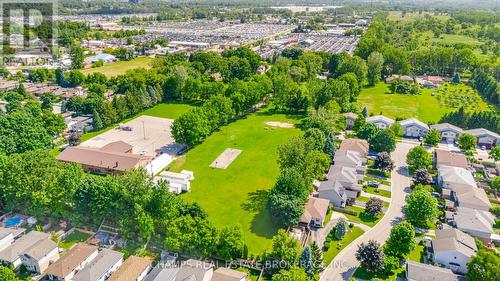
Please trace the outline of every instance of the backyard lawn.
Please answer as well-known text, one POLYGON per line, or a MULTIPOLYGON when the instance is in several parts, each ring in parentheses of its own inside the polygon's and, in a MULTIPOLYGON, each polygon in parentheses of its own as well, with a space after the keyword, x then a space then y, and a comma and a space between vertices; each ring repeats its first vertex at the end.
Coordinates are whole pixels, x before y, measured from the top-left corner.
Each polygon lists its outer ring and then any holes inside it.
POLYGON ((89 234, 84 233, 76 231, 73 232, 73 233, 69 235, 59 243, 59 247, 64 249, 65 250, 69 249, 70 248, 74 245, 78 243, 86 241, 90 236, 89 234))
POLYGON ((364 232, 361 228, 357 227, 354 227, 350 229, 350 231, 340 240, 332 240, 329 247, 327 251, 323 253, 323 259, 325 264, 328 265, 334 259, 337 254, 358 237, 362 235, 364 232))
POLYGON ((101 73, 109 77, 125 74, 126 71, 137 68, 150 68, 150 64, 154 59, 150 57, 138 57, 128 61, 119 61, 112 63, 106 64, 102 67, 90 68, 82 70, 83 74, 89 74, 97 72, 101 73))
POLYGON ((346 209, 357 212, 356 216, 345 213, 342 213, 350 220, 352 220, 366 225, 372 227, 377 224, 379 220, 383 217, 383 213, 377 216, 373 216, 367 213, 365 213, 363 208, 355 206, 350 206, 346 208, 346 209))
MULTIPOLYGON (((125 123, 140 116, 145 115, 164 118, 175 119, 193 107, 192 105, 180 103, 162 103, 154 106, 134 116, 121 121, 120 123, 125 123)), ((90 139, 91 138, 103 133, 119 125, 116 124, 108 127, 98 131, 89 132, 82 135, 82 142, 90 139)))
POLYGON ((179 158, 171 164, 172 171, 188 170, 193 171, 195 179, 191 184, 191 192, 185 194, 181 197, 189 202, 196 202, 207 212, 209 220, 217 227, 240 225, 243 231, 245 243, 248 245, 250 254, 260 254, 270 246, 272 237, 277 233, 277 228, 273 226, 272 221, 265 207, 268 191, 272 188, 279 173, 277 162, 277 149, 278 145, 285 143, 290 137, 300 135, 300 130, 296 128, 283 128, 271 127, 264 123, 272 121, 294 123, 300 122, 296 116, 286 116, 282 114, 274 114, 266 108, 241 120, 235 121, 209 137, 201 144, 188 151, 185 156, 179 158), (242 150, 241 154, 225 169, 216 169, 208 166, 227 148, 233 148, 242 150))
POLYGON ((441 86, 437 89, 422 89, 421 94, 417 95, 391 94, 387 84, 381 82, 373 87, 364 88, 358 97, 357 103, 360 108, 366 107, 369 113, 375 115, 382 114, 392 118, 400 118, 404 119, 414 117, 424 122, 437 123, 444 114, 457 109, 461 106, 465 106, 475 110, 489 110, 487 105, 471 87, 462 84, 456 85, 449 84, 441 86), (435 96, 431 96, 434 91, 435 96), (474 100, 474 104, 470 103, 474 100))

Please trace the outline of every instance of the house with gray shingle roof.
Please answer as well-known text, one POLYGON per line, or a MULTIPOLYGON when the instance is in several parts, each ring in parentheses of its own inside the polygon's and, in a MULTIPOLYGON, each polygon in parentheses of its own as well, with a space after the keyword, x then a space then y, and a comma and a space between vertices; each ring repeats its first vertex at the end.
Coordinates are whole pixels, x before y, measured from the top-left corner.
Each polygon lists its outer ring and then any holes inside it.
POLYGON ((478 129, 473 129, 465 131, 463 132, 472 135, 476 137, 478 145, 480 146, 484 146, 489 149, 495 146, 500 143, 500 136, 496 133, 483 128, 476 128, 478 129))
POLYGON ((458 207, 456 212, 452 213, 452 224, 458 229, 474 237, 478 238, 487 244, 488 244, 493 240, 497 240, 493 228, 495 222, 495 218, 490 212, 486 211, 472 209, 470 208, 458 207))
POLYGON ((211 281, 214 274, 213 269, 213 264, 212 264, 197 260, 191 259, 181 263, 180 266, 177 264, 167 264, 159 266, 154 267, 149 274, 145 277, 144 281, 211 281))
POLYGON ((42 240, 48 239, 50 238, 49 234, 41 232, 35 231, 31 231, 13 242, 9 247, 0 252, 0 263, 6 265, 12 265, 15 269, 22 264, 21 256, 24 252, 37 243, 42 240))
POLYGON ((437 229, 435 232, 436 238, 432 240, 432 255, 435 263, 438 263, 451 270, 456 273, 463 274, 467 273, 467 264, 476 253, 478 251, 474 238, 467 234, 455 228, 449 228, 447 229, 437 229))
POLYGON ((454 125, 447 123, 442 123, 438 124, 432 125, 430 127, 431 129, 435 129, 441 133, 441 140, 444 141, 448 142, 453 143, 458 139, 459 135, 463 133, 462 129, 454 125))
POLYGON ((48 267, 52 263, 59 259, 59 249, 57 243, 56 243, 50 239, 44 239, 39 241, 24 251, 21 257, 22 264, 31 272, 39 274, 43 273, 48 267))
POLYGON ((123 261, 124 254, 119 252, 108 249, 103 249, 93 260, 74 276, 73 281, 104 281, 115 271, 122 265, 123 261))
POLYGON ((211 281, 247 281, 247 274, 243 272, 237 271, 229 268, 221 267, 214 272, 214 273, 211 281))
POLYGON ((421 263, 412 261, 408 261, 406 265, 406 279, 409 281, 465 281, 465 278, 462 276, 454 274, 450 269, 437 267, 435 266, 421 263))
POLYGON ((373 116, 366 118, 366 123, 371 123, 381 129, 385 129, 390 128, 395 121, 392 119, 382 115, 376 115, 374 116, 373 116))
POLYGON ((429 130, 429 126, 427 124, 420 121, 415 118, 411 118, 400 121, 399 122, 403 130, 403 136, 408 137, 423 137, 427 134, 429 130))

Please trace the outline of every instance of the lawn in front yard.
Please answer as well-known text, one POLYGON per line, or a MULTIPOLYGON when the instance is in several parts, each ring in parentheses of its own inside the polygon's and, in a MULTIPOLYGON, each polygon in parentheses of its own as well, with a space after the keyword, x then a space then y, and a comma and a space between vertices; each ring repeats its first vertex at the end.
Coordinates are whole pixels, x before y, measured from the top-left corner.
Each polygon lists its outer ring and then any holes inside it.
POLYGON ((372 177, 368 175, 369 176, 365 176, 363 180, 366 182, 370 181, 374 181, 379 182, 379 183, 387 186, 391 186, 391 183, 389 181, 378 178, 372 177))
POLYGON ((89 234, 81 232, 75 230, 75 231, 66 237, 61 241, 59 243, 59 247, 64 249, 65 250, 69 249, 70 248, 74 245, 78 243, 86 241, 90 236, 89 234))
MULTIPOLYGON (((125 123, 140 116, 145 115, 156 117, 166 118, 171 119, 175 119, 195 106, 186 103, 168 102, 164 103, 158 104, 134 116, 121 121, 120 123, 125 123)), ((118 126, 118 123, 117 123, 101 130, 89 132, 82 135, 82 142, 90 139, 94 137, 118 126)))
POLYGON ((83 69, 82 72, 87 75, 93 73, 98 72, 103 74, 109 77, 125 74, 129 70, 137 68, 143 68, 147 69, 151 67, 151 64, 154 58, 148 57, 138 57, 128 61, 119 61, 107 64, 101 67, 83 69))
POLYGON ((364 192, 376 195, 383 196, 389 198, 391 197, 391 192, 389 191, 377 188, 368 186, 362 188, 364 192))
POLYGON ((327 251, 323 253, 323 258, 325 265, 328 265, 335 257, 341 251, 348 245, 358 237, 362 235, 365 232, 360 228, 355 226, 352 228, 350 228, 348 233, 340 240, 332 240, 329 247, 327 251))
POLYGON ((271 121, 293 123, 298 123, 300 117, 274 113, 266 108, 223 127, 208 138, 201 144, 188 151, 185 156, 180 157, 170 165, 172 171, 188 170, 193 171, 195 180, 191 182, 191 192, 181 195, 185 201, 198 203, 207 212, 209 221, 219 228, 232 225, 241 225, 244 235, 244 242, 248 245, 250 254, 260 254, 270 246, 272 237, 277 233, 277 227, 274 226, 265 206, 269 190, 272 188, 279 173, 279 168, 277 162, 277 147, 293 136, 299 136, 302 132, 297 128, 284 128, 272 127, 264 124, 271 121), (242 149, 241 154, 225 169, 216 169, 208 166, 227 148, 242 149))
POLYGON ((356 206, 348 206, 350 207, 346 207, 346 209, 357 212, 356 216, 345 213, 342 213, 350 220, 352 220, 366 225, 372 227, 377 224, 379 220, 383 217, 383 213, 377 216, 373 216, 365 212, 363 208, 356 206))
MULTIPOLYGON (((370 197, 358 196, 360 197, 356 198, 356 201, 364 202, 368 202, 371 198, 370 197)), ((382 205, 385 207, 389 207, 389 202, 383 201, 382 200, 382 205)))

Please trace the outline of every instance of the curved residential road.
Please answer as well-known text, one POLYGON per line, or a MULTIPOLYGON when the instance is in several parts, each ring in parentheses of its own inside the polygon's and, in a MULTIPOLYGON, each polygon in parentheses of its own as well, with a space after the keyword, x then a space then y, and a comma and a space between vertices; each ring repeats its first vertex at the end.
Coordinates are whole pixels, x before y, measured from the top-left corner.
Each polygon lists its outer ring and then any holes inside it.
POLYGON ((396 150, 390 155, 395 163, 395 168, 391 177, 391 203, 384 217, 372 228, 356 239, 340 252, 321 274, 320 281, 333 281, 348 280, 353 274, 359 264, 355 258, 355 254, 359 244, 371 240, 375 240, 383 244, 388 237, 391 229, 394 224, 403 219, 402 207, 404 206, 406 196, 409 191, 410 179, 406 165, 406 155, 410 149, 418 144, 403 141, 397 143, 396 150))

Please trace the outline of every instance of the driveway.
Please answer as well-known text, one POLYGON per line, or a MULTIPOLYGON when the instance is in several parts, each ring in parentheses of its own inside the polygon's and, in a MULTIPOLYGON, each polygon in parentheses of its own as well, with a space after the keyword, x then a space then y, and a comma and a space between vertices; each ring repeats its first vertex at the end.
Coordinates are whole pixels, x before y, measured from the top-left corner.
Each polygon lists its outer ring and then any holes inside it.
POLYGON ((392 173, 391 182, 392 185, 391 190, 392 196, 390 205, 384 217, 373 227, 355 240, 339 253, 331 263, 324 270, 320 277, 320 281, 327 281, 348 280, 352 275, 359 264, 355 258, 355 254, 359 244, 371 240, 375 240, 382 244, 388 237, 392 226, 403 219, 402 207, 404 206, 407 193, 409 193, 410 179, 406 165, 406 155, 410 149, 418 144, 414 142, 398 142, 395 150, 391 156, 395 163, 395 168, 392 173))

